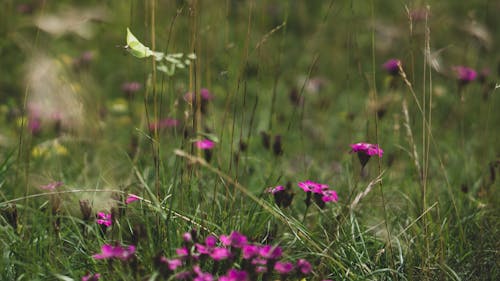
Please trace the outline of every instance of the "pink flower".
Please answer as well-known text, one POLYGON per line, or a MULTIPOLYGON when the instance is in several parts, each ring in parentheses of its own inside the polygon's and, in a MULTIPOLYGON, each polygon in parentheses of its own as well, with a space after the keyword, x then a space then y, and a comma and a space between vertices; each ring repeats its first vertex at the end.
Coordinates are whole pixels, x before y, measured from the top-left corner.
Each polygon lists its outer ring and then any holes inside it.
POLYGON ((214 279, 212 275, 208 273, 204 272, 202 272, 201 267, 200 269, 199 265, 195 265, 194 267, 193 265, 193 270, 196 274, 198 276, 194 278, 193 281, 213 281, 214 279))
POLYGON ((298 185, 301 188, 306 192, 321 193, 324 191, 322 190, 328 189, 328 185, 324 184, 317 183, 309 180, 307 180, 303 182, 299 182, 298 185))
POLYGON ((337 202, 338 200, 338 196, 336 192, 337 191, 331 190, 326 190, 323 192, 322 201, 326 203, 327 202, 337 202))
POLYGON ((287 274, 291 272, 293 270, 294 266, 291 262, 279 262, 279 261, 275 263, 274 270, 281 274, 287 274))
POLYGON ((215 145, 216 144, 212 141, 208 139, 202 139, 204 140, 197 141, 196 144, 197 147, 202 150, 207 150, 212 149, 215 145))
POLYGON ((129 204, 138 200, 140 200, 142 199, 138 196, 134 194, 129 194, 125 201, 126 204, 129 204))
POLYGON ((259 250, 259 255, 264 258, 267 259, 277 259, 281 258, 282 254, 282 250, 281 247, 277 246, 274 247, 269 245, 263 245, 259 250))
POLYGON ((219 281, 246 281, 248 280, 248 276, 247 272, 243 271, 244 270, 230 269, 227 273, 226 275, 222 276, 219 277, 219 281))
POLYGON ((44 185, 39 187, 40 189, 52 191, 59 187, 63 185, 63 183, 58 181, 57 182, 53 182, 46 185, 44 185))
POLYGON ((473 69, 468 67, 462 66, 454 66, 452 68, 455 73, 456 76, 460 83, 465 85, 466 84, 470 82, 471 82, 477 78, 477 72, 473 69))
POLYGON ((307 260, 303 259, 299 259, 296 264, 298 268, 301 273, 306 275, 310 273, 312 271, 312 267, 310 263, 307 260))
POLYGON ((271 187, 266 190, 266 191, 270 193, 275 194, 278 192, 283 191, 285 190, 284 186, 278 186, 274 187, 271 187))
POLYGON ((97 214, 98 220, 97 218, 97 223, 101 225, 105 225, 107 227, 111 226, 112 222, 111 214, 107 214, 102 212, 100 212, 97 214))
POLYGON ((231 253, 228 248, 217 247, 213 249, 209 255, 213 260, 217 261, 224 260, 230 257, 231 255, 231 253))
POLYGON ((184 247, 176 249, 176 254, 180 257, 187 257, 189 255, 189 251, 187 247, 184 247))
POLYGON ((189 232, 185 232, 187 233, 184 233, 182 237, 183 237, 183 241, 187 242, 191 242, 193 241, 192 234, 189 232))
POLYGON ((81 280, 84 281, 98 281, 100 277, 100 274, 98 273, 93 274, 89 273, 87 275, 83 276, 81 280))
POLYGON ((220 236, 221 243, 225 246, 231 246, 237 248, 241 248, 248 243, 246 236, 245 236, 238 232, 234 231, 228 236, 224 235, 220 236))
POLYGON ((255 245, 253 245, 247 244, 249 245, 244 245, 242 249, 242 255, 244 259, 250 259, 255 256, 258 255, 259 251, 259 247, 255 245))
POLYGON ((392 58, 394 59, 390 59, 383 64, 383 67, 390 75, 395 76, 399 74, 399 66, 401 63, 402 62, 398 59, 396 59, 392 58))
POLYGON ((122 260, 127 260, 132 257, 136 250, 135 246, 131 245, 126 248, 123 247, 118 245, 116 246, 106 244, 101 247, 101 253, 95 254, 92 257, 99 260, 102 259, 109 259, 116 258, 122 260))
POLYGON ((169 270, 173 271, 177 268, 181 266, 182 266, 182 261, 179 259, 168 259, 162 256, 160 259, 160 262, 167 264, 167 266, 169 269, 169 270))
POLYGON ((350 151, 352 152, 363 153, 369 156, 377 155, 381 158, 384 152, 378 145, 379 144, 373 144, 361 142, 360 143, 352 144, 350 145, 352 150, 350 151))

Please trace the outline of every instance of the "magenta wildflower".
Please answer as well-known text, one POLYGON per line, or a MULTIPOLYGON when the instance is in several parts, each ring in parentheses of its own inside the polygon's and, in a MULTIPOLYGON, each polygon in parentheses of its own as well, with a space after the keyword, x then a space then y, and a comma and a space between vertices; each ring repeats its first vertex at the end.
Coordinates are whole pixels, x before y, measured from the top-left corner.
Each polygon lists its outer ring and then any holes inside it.
POLYGON ((248 279, 248 275, 246 271, 234 269, 229 269, 226 275, 222 276, 219 277, 219 281, 247 281, 248 279))
POLYGON ((188 243, 193 241, 193 238, 191 233, 189 232, 187 232, 183 234, 182 237, 184 242, 188 242, 188 243))
POLYGON ((241 248, 247 244, 247 237, 238 232, 234 231, 228 236, 224 235, 220 235, 220 240, 223 245, 226 246, 231 246, 237 248, 241 248))
POLYGON ((377 155, 381 158, 384 152, 377 144, 373 144, 361 142, 360 143, 352 144, 350 145, 352 150, 351 152, 363 153, 369 156, 377 155))
POLYGON ((460 84, 464 85, 469 83, 473 81, 477 78, 477 72, 473 69, 468 67, 462 66, 454 66, 452 68, 455 73, 456 77, 458 80, 460 84))
POLYGON ((97 221, 98 224, 103 225, 107 227, 111 226, 112 222, 112 216, 111 214, 107 214, 102 212, 99 212, 97 215, 98 218, 97 221))
POLYGON ((108 244, 106 244, 101 247, 101 253, 95 254, 92 257, 99 260, 102 259, 109 259, 116 258, 122 260, 127 260, 133 256, 136 250, 135 246, 131 245, 126 248, 119 245, 115 246, 108 244))
POLYGON ((249 245, 244 245, 242 248, 242 255, 244 259, 250 259, 255 256, 259 254, 259 247, 255 245, 253 245, 247 244, 249 245))
POLYGON ((196 274, 198 276, 194 278, 193 281, 213 281, 214 279, 214 277, 209 273, 203 272, 199 266, 200 265, 195 265, 194 267, 193 265, 193 270, 196 274))
POLYGON ((126 204, 129 204, 136 201, 140 200, 142 199, 138 196, 134 194, 128 194, 128 195, 125 201, 126 204))
POLYGON ((303 259, 299 259, 296 264, 298 268, 301 273, 306 275, 310 273, 312 271, 312 267, 310 263, 307 260, 303 259))
POLYGON ((315 182, 308 180, 307 180, 303 182, 299 182, 298 185, 301 188, 306 192, 311 192, 321 194, 322 192, 330 187, 328 185, 315 182))
POLYGON ((322 195, 322 201, 326 203, 327 202, 337 202, 338 200, 338 196, 336 192, 337 191, 331 190, 325 190, 322 195))
POLYGON ((205 240, 205 244, 196 243, 195 246, 197 250, 200 254, 210 254, 215 247, 217 242, 217 238, 214 236, 210 235, 208 236, 207 236, 205 240))
POLYGON ((39 187, 40 189, 52 191, 59 187, 63 185, 63 183, 59 181, 55 181, 57 182, 53 182, 46 185, 40 186, 39 187))
POLYGON ((82 277, 81 280, 84 281, 98 281, 101 275, 99 273, 95 273, 95 274, 88 273, 88 274, 82 277))
POLYGON ((294 196, 294 194, 291 190, 291 184, 289 181, 286 186, 286 188, 283 186, 270 187, 265 191, 272 194, 273 194, 274 200, 276 204, 280 207, 286 208, 286 207, 290 206, 294 196))
POLYGON ((270 187, 265 191, 273 194, 279 193, 278 192, 286 190, 284 186, 277 186, 275 187, 270 187))
POLYGON ((197 141, 196 144, 197 147, 202 150, 208 150, 212 149, 215 145, 215 142, 212 141, 208 139, 202 139, 204 140, 197 141))
POLYGON ((278 272, 280 274, 287 274, 291 272, 293 270, 294 266, 291 262, 278 262, 280 261, 276 262, 274 266, 274 270, 278 272))
POLYGON ((185 257, 189 256, 189 249, 186 247, 180 247, 182 248, 177 248, 176 250, 176 254, 180 257, 185 257))
POLYGON ((390 75, 395 76, 399 74, 399 66, 401 65, 401 61, 398 59, 396 59, 392 58, 394 59, 390 59, 383 64, 383 67, 390 75))
POLYGON ((259 249, 259 255, 264 258, 269 259, 277 259, 281 258, 282 254, 282 250, 281 247, 277 246, 265 245, 259 249))
POLYGON ((361 143, 351 144, 351 153, 356 152, 361 163, 362 167, 364 167, 370 158, 370 157, 374 155, 378 155, 381 158, 384 152, 378 145, 379 144, 372 144, 368 143, 360 142, 361 143))
POLYGON ((173 271, 177 269, 178 267, 182 266, 182 261, 179 259, 168 259, 164 257, 161 257, 160 260, 162 262, 166 264, 167 264, 169 270, 173 271))
POLYGON ((220 247, 213 248, 209 255, 213 260, 218 261, 228 259, 230 256, 231 258, 231 253, 229 249, 220 247))

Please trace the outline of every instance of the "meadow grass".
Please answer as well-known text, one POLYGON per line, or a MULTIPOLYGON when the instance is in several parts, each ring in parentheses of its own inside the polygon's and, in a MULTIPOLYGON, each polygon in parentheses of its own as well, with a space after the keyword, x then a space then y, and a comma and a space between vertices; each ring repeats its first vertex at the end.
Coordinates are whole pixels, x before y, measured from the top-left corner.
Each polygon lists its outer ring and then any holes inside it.
POLYGON ((161 0, 133 1, 25 1, 6 0, 1 4, 0 53, 4 67, 0 72, 1 109, 0 156, 0 280, 177 280, 186 271, 186 280, 495 280, 499 278, 498 178, 500 170, 498 120, 500 61, 498 51, 500 5, 492 1, 408 1, 183 1, 161 0), (125 46, 127 28, 151 51, 185 55, 173 74, 160 67, 171 62, 134 52, 134 45, 125 46), (279 246, 283 257, 265 256, 266 245, 279 246), (245 270, 248 277, 229 277, 229 269, 245 270), (239 258, 256 246, 262 252, 252 258, 239 258), (207 237, 217 237, 216 251, 207 237), (459 65, 476 70, 464 74, 459 65), (236 242, 244 234, 246 248, 236 242), (378 145, 367 149, 360 141, 378 145), (259 263, 269 271, 259 273, 259 263), (189 255, 178 252, 186 246, 189 255), (192 52, 197 58, 184 60, 192 52), (287 274, 287 263, 295 268, 287 274))

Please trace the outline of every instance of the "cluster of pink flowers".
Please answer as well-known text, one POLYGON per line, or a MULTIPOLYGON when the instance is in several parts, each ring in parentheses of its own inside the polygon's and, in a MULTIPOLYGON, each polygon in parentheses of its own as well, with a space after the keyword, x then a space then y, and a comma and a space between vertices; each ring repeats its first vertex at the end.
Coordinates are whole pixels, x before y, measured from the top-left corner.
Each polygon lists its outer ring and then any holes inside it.
POLYGON ((99 212, 97 215, 97 223, 106 227, 110 227, 112 224, 112 216, 109 212, 109 214, 103 212, 99 212))
POLYGON ((256 280, 261 276, 271 277, 274 273, 284 277, 293 274, 293 276, 306 276, 312 272, 312 266, 306 259, 300 259, 296 262, 285 261, 281 261, 283 254, 282 248, 278 246, 264 245, 249 242, 246 236, 238 232, 234 231, 229 235, 221 235, 219 239, 212 235, 207 236, 203 243, 197 242, 194 235, 186 232, 183 236, 183 246, 177 249, 175 258, 170 259, 163 256, 159 257, 156 264, 160 272, 164 278, 174 277, 174 279, 179 280, 212 281, 216 280, 223 281, 245 281, 256 280), (235 264, 240 264, 238 268, 230 267, 225 269, 217 278, 217 272, 207 272, 203 271, 202 264, 207 264, 206 260, 211 260, 216 263, 222 262, 226 265, 235 264))
POLYGON ((320 196, 322 201, 326 203, 327 202, 337 202, 338 200, 338 196, 336 192, 336 191, 329 189, 329 186, 325 184, 317 183, 309 180, 305 180, 307 181, 297 183, 299 184, 297 185, 306 192, 311 192, 318 196, 320 196))

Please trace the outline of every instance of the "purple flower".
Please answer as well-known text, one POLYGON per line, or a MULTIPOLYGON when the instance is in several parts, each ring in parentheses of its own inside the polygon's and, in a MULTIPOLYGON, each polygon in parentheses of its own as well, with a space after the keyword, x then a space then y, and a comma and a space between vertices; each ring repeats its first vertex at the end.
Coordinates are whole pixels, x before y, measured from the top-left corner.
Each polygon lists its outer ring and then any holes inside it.
POLYGON ((231 246, 237 248, 241 248, 248 243, 247 238, 247 237, 238 232, 234 231, 228 236, 224 235, 219 236, 221 241, 224 246, 231 246))
POLYGON ((83 276, 81 280, 84 281, 98 281, 100 277, 100 274, 98 273, 93 274, 89 273, 87 275, 83 276))
POLYGON ((176 254, 180 257, 185 257, 189 256, 189 251, 187 247, 183 247, 176 249, 176 254))
POLYGON ((401 65, 401 61, 398 59, 396 59, 392 58, 394 59, 390 59, 383 64, 383 67, 390 75, 395 76, 399 74, 399 66, 401 65))
POLYGON ((323 192, 322 201, 326 203, 327 202, 337 202, 338 200, 338 196, 336 192, 337 191, 331 190, 326 190, 323 192))
POLYGON ((214 279, 212 275, 208 273, 204 272, 202 272, 201 267, 200 269, 199 265, 195 265, 194 267, 193 265, 193 270, 196 274, 198 276, 194 278, 193 281, 213 281, 214 279))
POLYGON ((298 268, 301 273, 306 275, 310 273, 312 271, 312 267, 310 263, 307 260, 303 259, 299 259, 296 264, 298 268))
POLYGON ((275 263, 274 270, 278 272, 280 274, 287 274, 291 272, 293 270, 294 266, 291 262, 279 262, 279 261, 275 263))
POLYGON ((249 245, 244 245, 242 248, 242 255, 244 259, 250 259, 255 256, 259 254, 259 247, 255 245, 253 245, 247 244, 249 245))
POLYGON ((202 139, 204 140, 197 141, 196 144, 197 147, 202 150, 207 150, 212 149, 215 145, 216 144, 212 141, 208 139, 202 139))
POLYGON ((134 194, 129 194, 125 201, 126 204, 129 204, 138 200, 140 200, 142 199, 138 196, 134 194))
POLYGON ((310 192, 322 194, 324 190, 328 189, 329 186, 325 184, 322 184, 318 183, 308 180, 307 180, 303 182, 299 182, 298 185, 301 188, 306 192, 310 192))
POLYGON ((63 183, 59 181, 55 182, 53 182, 46 185, 40 186, 39 187, 40 189, 52 191, 59 187, 63 185, 63 183))
POLYGON ((197 250, 200 254, 210 254, 215 247, 217 242, 217 238, 214 236, 210 235, 208 236, 207 236, 205 240, 205 244, 196 243, 195 246, 197 250))
POLYGON ((132 257, 136 250, 135 246, 133 245, 128 246, 128 248, 123 247, 119 245, 115 246, 108 244, 106 244, 101 247, 101 253, 95 254, 92 257, 99 260, 102 259, 109 259, 116 258, 122 260, 127 260, 132 257))
POLYGON ((111 214, 107 214, 102 212, 99 212, 97 215, 98 218, 97 221, 98 224, 103 225, 107 227, 111 226, 112 222, 111 214))
POLYGON ((284 186, 277 186, 275 187, 271 187, 266 190, 266 192, 273 193, 271 194, 276 194, 278 192, 283 191, 285 190, 284 186))
POLYGON ((204 88, 200 89, 200 94, 202 98, 203 99, 209 101, 207 100, 212 100, 213 98, 213 96, 208 89, 204 88))
POLYGON ((217 247, 213 249, 209 255, 213 260, 217 261, 224 260, 230 257, 231 255, 231 253, 228 248, 217 247))
POLYGON ((222 276, 219 277, 219 281, 247 281, 248 279, 248 275, 246 271, 234 269, 230 269, 227 273, 226 275, 222 276))
POLYGON ((360 143, 352 144, 350 145, 352 150, 350 151, 352 152, 363 153, 369 156, 377 155, 381 158, 384 152, 377 144, 373 144, 361 142, 360 143))
POLYGON ((477 72, 473 69, 468 67, 462 66, 454 66, 452 68, 459 82, 460 83, 464 85, 475 80, 477 77, 477 72))
POLYGON ((281 247, 277 246, 274 247, 270 245, 263 245, 259 250, 259 255, 264 258, 269 259, 277 259, 281 258, 282 254, 282 250, 281 247))
POLYGON ((185 232, 187 233, 184 233, 182 237, 184 242, 191 242, 193 241, 192 234, 189 232, 185 232))
POLYGON ((178 267, 182 266, 182 261, 179 259, 168 259, 164 257, 163 256, 160 260, 165 263, 166 263, 169 269, 169 270, 173 271, 177 269, 178 267))

